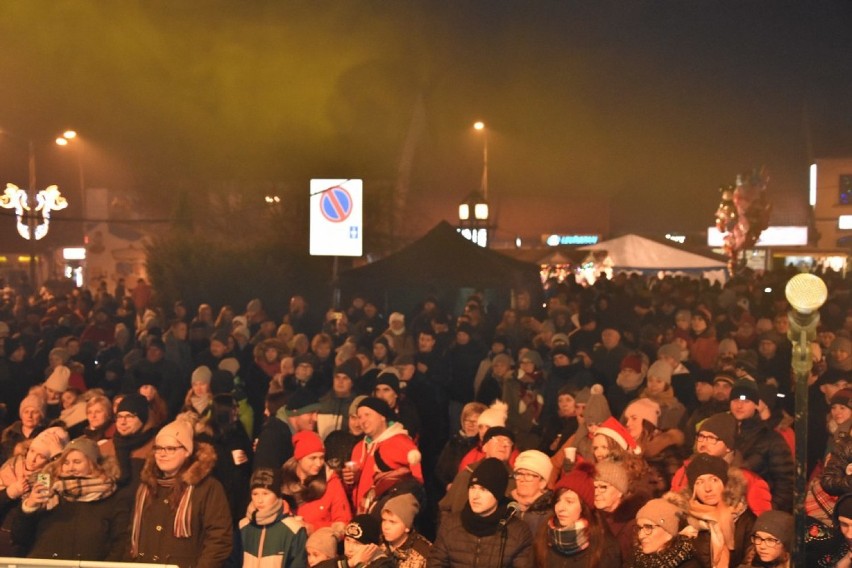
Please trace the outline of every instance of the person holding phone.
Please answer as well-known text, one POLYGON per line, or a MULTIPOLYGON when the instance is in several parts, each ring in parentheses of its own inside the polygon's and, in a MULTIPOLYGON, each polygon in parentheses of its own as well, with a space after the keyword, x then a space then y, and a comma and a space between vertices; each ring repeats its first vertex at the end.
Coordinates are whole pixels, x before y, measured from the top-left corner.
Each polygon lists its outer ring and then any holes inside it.
POLYGON ((124 559, 129 537, 130 500, 116 491, 119 469, 114 457, 102 457, 95 442, 88 438, 82 437, 69 442, 60 457, 35 476, 35 482, 30 493, 25 497, 11 527, 11 539, 26 550, 27 557, 100 561, 120 561, 124 559))

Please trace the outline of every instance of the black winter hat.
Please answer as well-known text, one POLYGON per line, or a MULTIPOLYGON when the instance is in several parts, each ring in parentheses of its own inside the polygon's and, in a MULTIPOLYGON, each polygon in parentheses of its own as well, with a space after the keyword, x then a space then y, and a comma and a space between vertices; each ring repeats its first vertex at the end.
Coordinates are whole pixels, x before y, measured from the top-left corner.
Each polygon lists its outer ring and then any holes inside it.
POLYGON ((722 458, 701 453, 695 455, 685 469, 690 488, 694 487, 696 481, 701 475, 712 474, 721 480, 723 484, 727 484, 729 464, 722 458))
POLYGON ((304 388, 300 388, 292 393, 289 397, 286 404, 287 411, 290 416, 295 416, 316 411, 319 409, 319 399, 310 389, 304 388))
POLYGON ((117 409, 116 414, 123 412, 128 412, 133 414, 138 417, 143 424, 147 423, 149 412, 148 400, 142 395, 138 393, 129 393, 120 402, 117 409))
POLYGON ((697 429, 698 432, 706 431, 715 435, 730 449, 734 448, 737 429, 737 421, 735 417, 728 412, 724 412, 713 415, 701 422, 697 429))
POLYGON ((398 396, 400 393, 400 380, 398 375, 394 372, 384 371, 377 376, 374 383, 374 387, 380 385, 388 385, 398 396))
POLYGON ((374 397, 367 397, 358 404, 358 408, 366 407, 385 417, 388 422, 396 420, 396 416, 385 400, 374 397))
POLYGON ((277 497, 281 497, 282 476, 280 468, 269 468, 261 467, 254 471, 250 480, 250 489, 261 488, 266 489, 274 493, 277 497))
POLYGON ((846 388, 838 390, 831 398, 830 401, 830 406, 837 405, 843 405, 852 408, 852 388, 846 388))
POLYGON ((356 516, 346 525, 344 533, 346 537, 351 538, 363 544, 380 544, 382 535, 380 522, 374 517, 368 514, 362 514, 356 516))
POLYGON ((740 399, 743 400, 750 400, 756 404, 758 404, 760 399, 757 385, 754 381, 747 379, 739 379, 734 385, 731 393, 730 400, 732 401, 740 399))
POLYGON ((229 371, 218 369, 212 373, 210 387, 212 395, 223 394, 228 394, 234 391, 234 375, 229 371))
POLYGON ((500 460, 496 458, 486 458, 474 469, 471 475, 469 486, 478 485, 489 491, 499 501, 505 500, 505 494, 509 479, 509 474, 506 465, 500 460))
POLYGON ((482 443, 483 445, 489 441, 492 438, 496 436, 503 436, 509 438, 514 444, 515 440, 514 432, 505 427, 499 426, 495 426, 489 428, 486 432, 483 437, 482 443))

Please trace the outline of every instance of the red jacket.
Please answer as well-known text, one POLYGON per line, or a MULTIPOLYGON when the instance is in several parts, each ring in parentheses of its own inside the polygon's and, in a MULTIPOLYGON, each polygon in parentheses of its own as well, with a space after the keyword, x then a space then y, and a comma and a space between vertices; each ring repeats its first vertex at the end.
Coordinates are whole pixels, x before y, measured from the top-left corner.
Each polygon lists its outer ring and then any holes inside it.
POLYGON ((360 506, 365 496, 374 485, 374 475, 378 470, 373 454, 379 449, 383 459, 387 462, 390 455, 396 458, 403 457, 408 462, 404 464, 387 464, 393 467, 394 465, 408 467, 413 477, 423 484, 423 476, 419 450, 400 422, 395 422, 374 439, 368 441, 366 437, 357 443, 352 452, 351 460, 356 463, 358 479, 355 484, 352 501, 356 509, 360 510, 360 506))
POLYGON ((351 508, 341 480, 332 472, 327 480, 325 493, 318 499, 304 503, 299 506, 295 514, 302 517, 306 524, 310 526, 312 532, 320 528, 331 526, 335 522, 346 524, 351 520, 352 516, 351 508))
MULTIPOLYGON (((756 516, 772 509, 772 495, 767 482, 760 476, 748 470, 740 469, 746 481, 746 501, 749 507, 756 516)), ((691 460, 687 459, 684 463, 675 473, 672 478, 671 491, 678 492, 688 487, 688 480, 686 474, 685 469, 691 460)))

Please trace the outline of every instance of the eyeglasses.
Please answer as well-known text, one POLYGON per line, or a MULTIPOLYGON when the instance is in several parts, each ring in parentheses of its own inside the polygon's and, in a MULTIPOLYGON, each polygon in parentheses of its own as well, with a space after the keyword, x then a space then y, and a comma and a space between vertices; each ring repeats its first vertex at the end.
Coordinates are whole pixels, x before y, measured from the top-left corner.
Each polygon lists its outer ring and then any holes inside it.
POLYGON ((534 481, 542 479, 542 477, 536 473, 524 471, 516 471, 513 475, 514 479, 524 481, 534 481))
POLYGON ((751 542, 756 545, 766 544, 768 547, 773 548, 777 547, 781 541, 773 537, 761 537, 755 534, 751 535, 751 542))
POLYGON ((130 420, 134 418, 137 418, 137 415, 132 413, 127 412, 123 412, 116 415, 116 420, 130 420))
POLYGON ((652 534, 654 530, 659 525, 651 524, 647 524, 643 525, 638 525, 634 526, 634 532, 639 535, 648 536, 652 534))
POLYGON ((152 447, 155 454, 161 454, 166 456, 170 456, 174 455, 176 451, 184 448, 181 446, 160 446, 156 445, 152 447))
POLYGON ((696 436, 696 440, 700 442, 706 442, 714 444, 720 441, 720 438, 710 435, 700 433, 696 436))

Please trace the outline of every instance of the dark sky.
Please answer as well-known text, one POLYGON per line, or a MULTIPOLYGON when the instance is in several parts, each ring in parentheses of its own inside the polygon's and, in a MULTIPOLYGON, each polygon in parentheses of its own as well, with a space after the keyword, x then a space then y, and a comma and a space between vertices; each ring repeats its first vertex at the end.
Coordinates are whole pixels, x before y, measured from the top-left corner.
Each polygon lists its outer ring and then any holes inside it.
MULTIPOLYGON (((84 136, 87 185, 127 187, 161 200, 176 186, 198 187, 212 181, 284 182, 307 190, 310 177, 363 177, 366 185, 396 182, 407 137, 412 140, 410 191, 406 213, 411 231, 423 231, 442 218, 454 219, 457 203, 480 183, 482 139, 470 127, 479 118, 489 125, 490 190, 504 233, 531 234, 562 230, 696 230, 712 224, 719 184, 732 182, 739 171, 766 164, 772 175, 770 190, 780 212, 806 202, 809 159, 852 149, 852 1, 635 1, 401 1, 102 1, 8 0, 0 3, 0 126, 19 136, 49 142, 57 132, 71 125, 84 136)), ((3 181, 26 182, 26 155, 4 139, 0 159, 3 181)), ((46 142, 40 158, 40 178, 62 180, 74 165, 46 142)))

